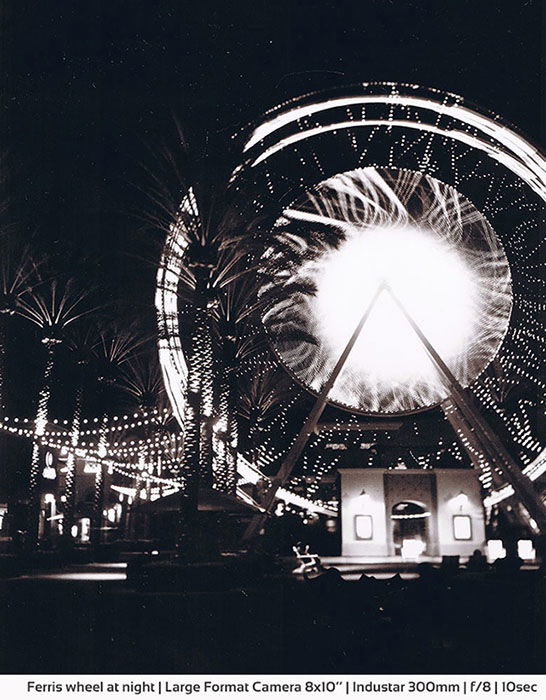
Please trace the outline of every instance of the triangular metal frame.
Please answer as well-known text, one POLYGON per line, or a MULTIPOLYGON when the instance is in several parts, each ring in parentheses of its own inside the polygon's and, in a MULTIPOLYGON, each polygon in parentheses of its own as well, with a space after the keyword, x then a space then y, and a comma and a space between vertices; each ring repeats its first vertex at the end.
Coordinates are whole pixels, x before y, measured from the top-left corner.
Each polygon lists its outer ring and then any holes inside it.
POLYGON ((327 403, 328 397, 380 295, 387 291, 419 339, 449 391, 449 398, 442 405, 449 421, 462 432, 472 449, 483 456, 479 462, 493 484, 497 485, 503 479, 511 484, 516 495, 535 522, 541 534, 546 534, 546 507, 530 480, 521 470, 490 426, 474 405, 471 399, 410 314, 386 282, 381 282, 329 377, 323 386, 307 419, 301 429, 265 496, 262 503, 264 512, 255 515, 244 534, 243 541, 252 540, 259 534, 267 518, 279 488, 283 486, 290 476, 310 437, 314 431, 327 403))

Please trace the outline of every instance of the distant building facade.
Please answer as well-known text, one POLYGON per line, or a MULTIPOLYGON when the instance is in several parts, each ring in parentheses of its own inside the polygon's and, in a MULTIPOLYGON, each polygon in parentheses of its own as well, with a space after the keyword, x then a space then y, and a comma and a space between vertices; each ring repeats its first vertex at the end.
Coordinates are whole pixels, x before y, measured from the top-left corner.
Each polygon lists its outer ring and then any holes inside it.
POLYGON ((410 559, 421 556, 470 555, 475 549, 485 548, 485 532, 484 513, 479 482, 473 469, 441 469, 427 470, 366 468, 362 469, 340 469, 342 555, 369 557, 399 556, 410 559))

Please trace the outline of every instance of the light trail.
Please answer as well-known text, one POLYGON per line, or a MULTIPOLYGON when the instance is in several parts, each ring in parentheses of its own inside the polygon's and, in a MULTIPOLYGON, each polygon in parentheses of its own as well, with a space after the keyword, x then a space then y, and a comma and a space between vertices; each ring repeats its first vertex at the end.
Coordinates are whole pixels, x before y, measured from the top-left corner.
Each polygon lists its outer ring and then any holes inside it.
MULTIPOLYGON (((410 119, 398 120, 392 118, 349 120, 308 129, 281 140, 266 150, 252 163, 253 167, 280 150, 299 141, 325 132, 364 126, 407 127, 447 136, 483 151, 508 167, 516 174, 524 179, 541 197, 545 198, 546 170, 543 156, 528 141, 506 126, 461 104, 447 105, 446 98, 462 103, 462 98, 452 94, 445 94, 441 102, 435 99, 392 93, 388 95, 362 95, 330 99, 294 108, 258 126, 244 147, 245 153, 272 134, 290 124, 298 123, 318 113, 336 108, 377 104, 419 108, 436 113, 438 122, 440 117, 446 116, 474 129, 492 139, 508 150, 508 154, 478 138, 457 129, 444 129, 437 126, 410 119)), ((384 84, 398 90, 411 87, 417 90, 419 86, 384 84)))
POLYGON ((185 394, 188 376, 188 368, 181 345, 178 315, 178 288, 183 259, 189 238, 184 229, 184 215, 198 217, 196 200, 191 189, 181 203, 178 221, 174 222, 168 235, 163 249, 157 275, 155 302, 158 326, 158 354, 165 387, 175 416, 182 428, 184 424, 185 402, 185 394))

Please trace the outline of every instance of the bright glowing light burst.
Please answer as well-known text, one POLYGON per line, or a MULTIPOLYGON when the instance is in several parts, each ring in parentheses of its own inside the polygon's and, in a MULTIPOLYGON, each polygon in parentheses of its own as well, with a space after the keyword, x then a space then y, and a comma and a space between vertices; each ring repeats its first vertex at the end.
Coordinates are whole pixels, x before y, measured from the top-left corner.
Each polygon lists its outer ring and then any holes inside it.
POLYGON ((275 228, 280 252, 270 249, 263 260, 276 269, 276 279, 268 284, 291 291, 289 300, 282 294, 264 318, 279 357, 302 383, 315 391, 320 390, 381 283, 389 285, 377 299, 343 371, 329 396, 334 402, 352 409, 368 413, 392 413, 415 410, 438 403, 449 395, 443 380, 395 300, 395 295, 464 387, 470 385, 495 357, 508 327, 512 304, 511 277, 506 255, 493 229, 473 204, 448 185, 420 172, 394 169, 364 168, 340 174, 322 182, 284 211, 275 228), (293 265, 286 249, 296 252, 293 265), (296 329, 305 331, 298 343, 296 329))
MULTIPOLYGON (((462 352, 473 332, 475 317, 476 280, 458 252, 430 233, 409 227, 405 229, 353 229, 347 232, 345 241, 340 248, 327 254, 317 278, 318 293, 311 303, 317 320, 317 329, 331 354, 339 356, 376 291, 382 282, 386 282, 447 363, 462 352)), ((351 364, 376 384, 389 384, 426 378, 430 382, 436 381, 436 372, 422 345, 388 291, 384 291, 377 300, 354 349, 351 364)))

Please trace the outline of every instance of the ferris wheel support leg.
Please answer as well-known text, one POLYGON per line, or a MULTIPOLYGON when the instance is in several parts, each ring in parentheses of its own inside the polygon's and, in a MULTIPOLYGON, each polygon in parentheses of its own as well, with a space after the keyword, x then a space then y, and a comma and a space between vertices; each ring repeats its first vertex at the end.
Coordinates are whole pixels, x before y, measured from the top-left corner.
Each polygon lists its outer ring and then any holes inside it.
POLYGON ((482 447, 482 451, 488 462, 501 473, 504 478, 513 488, 516 496, 535 522, 541 534, 546 535, 546 506, 535 489, 532 482, 523 472, 485 419, 472 404, 461 389, 462 394, 456 401, 457 406, 472 429, 482 447))
POLYGON ((423 345, 426 351, 450 392, 450 398, 469 426, 481 447, 488 462, 501 473, 513 488, 516 495, 531 517, 536 523, 541 535, 546 535, 546 507, 530 480, 522 471, 483 416, 477 410, 461 385, 404 306, 389 287, 386 288, 423 345))
MULTIPOLYGON (((459 409, 451 399, 446 399, 441 405, 443 412, 457 436, 461 438, 462 443, 475 469, 479 472, 484 489, 490 492, 492 488, 501 488, 506 481, 495 467, 494 459, 486 454, 486 449, 478 439, 472 427, 464 417, 459 409)), ((503 502, 503 510, 509 522, 518 526, 528 526, 527 522, 518 510, 510 508, 503 502)))
POLYGON ((315 429, 327 403, 328 396, 344 366, 379 296, 386 288, 385 283, 381 283, 378 287, 326 382, 323 386, 308 417, 291 447, 276 476, 271 480, 271 484, 261 504, 265 511, 254 516, 246 530, 243 536, 243 541, 250 541, 259 534, 267 518, 271 515, 270 509, 274 502, 277 492, 288 480, 311 435, 315 429))

